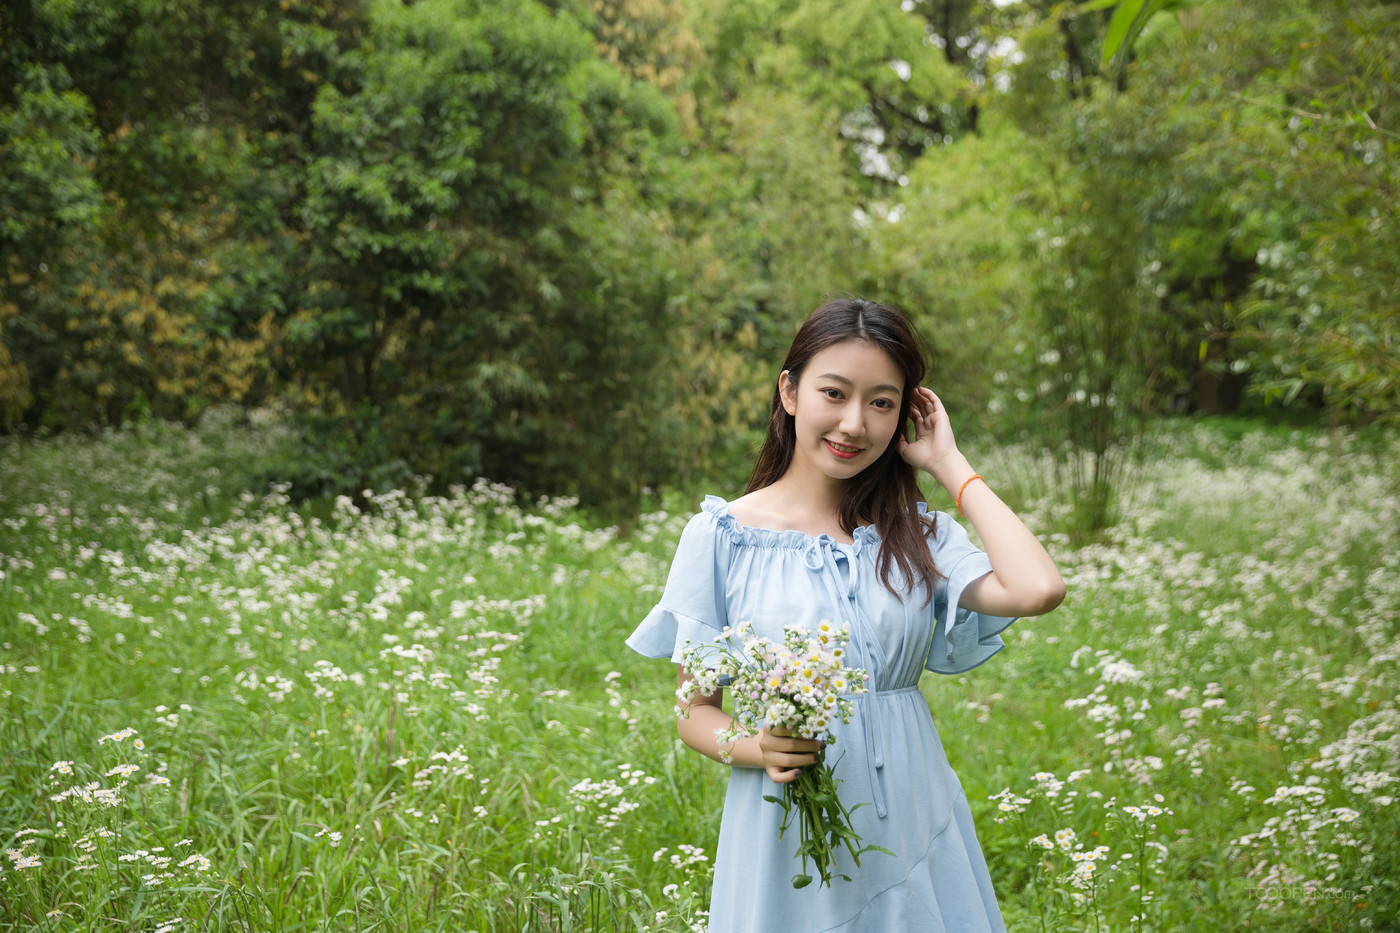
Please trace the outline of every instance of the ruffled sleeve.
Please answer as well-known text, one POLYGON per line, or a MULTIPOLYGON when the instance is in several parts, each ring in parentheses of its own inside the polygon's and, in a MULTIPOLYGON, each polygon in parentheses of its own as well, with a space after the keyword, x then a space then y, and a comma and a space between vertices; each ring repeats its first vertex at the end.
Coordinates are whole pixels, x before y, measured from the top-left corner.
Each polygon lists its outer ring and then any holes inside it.
MULTIPOLYGON (((939 581, 934 602, 935 617, 930 647, 925 664, 925 669, 942 674, 960 674, 985 662, 1006 646, 1000 635, 1016 618, 995 616, 968 610, 960 606, 961 594, 969 584, 992 570, 989 557, 973 544, 963 526, 946 513, 933 513, 936 522, 933 555, 935 566, 946 578, 939 581)), ((921 502, 920 511, 927 509, 921 502)))
POLYGON ((713 512, 707 507, 692 517, 684 529, 660 600, 626 640, 626 645, 645 656, 655 658, 667 657, 679 665, 686 643, 710 643, 728 624, 725 594, 725 583, 731 542, 721 529, 713 512))

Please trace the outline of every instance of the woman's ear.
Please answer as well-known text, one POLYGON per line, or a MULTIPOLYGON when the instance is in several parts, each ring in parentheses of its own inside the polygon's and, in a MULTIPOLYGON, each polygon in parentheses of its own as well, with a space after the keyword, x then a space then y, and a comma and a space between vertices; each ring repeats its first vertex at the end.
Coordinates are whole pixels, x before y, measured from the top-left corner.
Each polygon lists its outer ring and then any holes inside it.
POLYGON ((778 384, 779 394, 785 411, 791 416, 795 416, 796 400, 796 386, 790 377, 789 371, 785 370, 780 374, 778 384))

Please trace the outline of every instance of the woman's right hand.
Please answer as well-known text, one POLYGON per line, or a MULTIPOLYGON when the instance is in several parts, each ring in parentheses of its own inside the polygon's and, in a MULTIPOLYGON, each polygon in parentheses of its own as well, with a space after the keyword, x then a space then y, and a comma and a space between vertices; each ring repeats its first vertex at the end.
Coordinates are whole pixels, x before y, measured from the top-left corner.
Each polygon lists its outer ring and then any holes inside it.
POLYGON ((762 764, 771 780, 777 783, 787 783, 796 779, 802 768, 816 763, 818 754, 823 744, 814 739, 805 739, 793 736, 791 730, 783 727, 765 727, 759 731, 759 746, 762 757, 762 764))

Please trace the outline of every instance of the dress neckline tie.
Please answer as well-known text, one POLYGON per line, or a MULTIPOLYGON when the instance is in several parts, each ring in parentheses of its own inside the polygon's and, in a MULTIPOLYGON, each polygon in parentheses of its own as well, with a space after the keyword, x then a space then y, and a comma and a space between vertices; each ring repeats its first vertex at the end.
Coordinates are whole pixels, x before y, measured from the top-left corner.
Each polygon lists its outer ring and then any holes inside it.
POLYGON ((865 754, 868 777, 878 818, 886 818, 888 810, 880 776, 884 766, 883 730, 876 700, 885 693, 879 685, 887 665, 882 646, 856 598, 860 571, 857 559, 862 544, 859 540, 849 545, 837 541, 828 534, 822 534, 812 540, 803 552, 804 565, 822 580, 830 607, 836 612, 836 624, 848 624, 850 632, 850 648, 855 656, 854 666, 863 668, 868 675, 868 691, 864 698, 858 698, 855 707, 864 722, 867 739, 865 754), (844 575, 838 560, 846 565, 844 575))

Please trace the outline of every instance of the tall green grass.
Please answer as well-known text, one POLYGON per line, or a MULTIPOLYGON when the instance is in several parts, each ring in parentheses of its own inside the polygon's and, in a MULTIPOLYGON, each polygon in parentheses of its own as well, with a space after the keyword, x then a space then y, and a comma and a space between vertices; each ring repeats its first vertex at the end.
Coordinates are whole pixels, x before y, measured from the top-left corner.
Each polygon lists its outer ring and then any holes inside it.
MULTIPOLYGON (((193 432, 155 425, 98 438, 0 442, 0 817, 0 930, 689 930, 703 928, 725 769, 679 746, 672 717, 674 669, 630 654, 621 641, 656 599, 689 501, 643 517, 628 537, 586 524, 567 500, 519 508, 509 490, 482 483, 436 498, 402 490, 371 493, 363 510, 346 501, 295 506, 281 490, 248 489, 287 440, 274 423, 227 423, 193 432)), ((983 451, 977 462, 1014 495, 1065 570, 1071 594, 1058 612, 1011 627, 1006 651, 977 671, 923 681, 946 749, 968 793, 1008 924, 1013 930, 1396 929, 1400 730, 1396 666, 1400 659, 1400 502, 1393 441, 1232 425, 1164 425, 1126 491, 1121 522, 1094 541, 1072 539, 1044 462, 1028 450, 983 451)))

